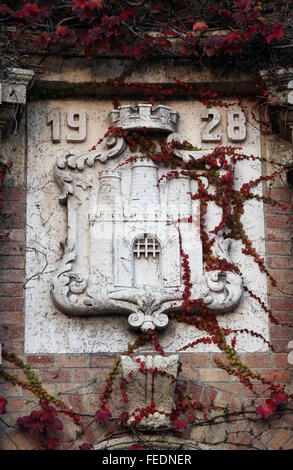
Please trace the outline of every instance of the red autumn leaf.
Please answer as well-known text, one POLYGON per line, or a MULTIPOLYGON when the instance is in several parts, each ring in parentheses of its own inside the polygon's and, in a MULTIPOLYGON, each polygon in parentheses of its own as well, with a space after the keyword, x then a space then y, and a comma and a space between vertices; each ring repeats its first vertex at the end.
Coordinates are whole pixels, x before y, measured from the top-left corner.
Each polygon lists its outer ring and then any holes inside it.
POLYGON ((47 32, 43 32, 37 40, 32 44, 32 48, 34 51, 38 51, 42 50, 46 48, 48 44, 51 39, 47 32))
POLYGON ((124 21, 128 21, 129 17, 134 15, 135 13, 135 11, 131 8, 124 8, 121 14, 119 15, 121 19, 126 20, 124 21))
POLYGON ((111 412, 106 408, 103 408, 96 411, 94 418, 95 421, 102 421, 106 424, 111 416, 111 412))
POLYGON ((5 414, 6 410, 7 400, 2 396, 0 396, 0 414, 5 414))
POLYGON ((38 15, 39 11, 40 11, 38 5, 34 3, 35 4, 30 4, 30 3, 26 5, 25 4, 24 8, 15 14, 15 18, 24 19, 25 17, 29 17, 38 15))
POLYGON ((239 32, 237 30, 233 30, 231 34, 224 36, 223 39, 226 43, 231 44, 239 37, 239 32))
POLYGON ((284 31, 281 29, 277 29, 279 28, 272 30, 271 34, 270 34, 265 37, 267 44, 270 44, 272 40, 277 39, 275 40, 281 39, 284 35, 284 31))
POLYGON ((270 416, 273 415, 275 410, 268 404, 264 404, 266 405, 258 406, 255 411, 257 415, 258 414, 262 415, 263 418, 266 419, 270 416))
POLYGON ((163 4, 161 1, 157 3, 154 7, 155 10, 159 10, 162 6, 163 8, 163 4))
POLYGON ((74 0, 74 5, 72 6, 72 10, 76 12, 78 16, 81 21, 87 20, 91 23, 96 17, 95 10, 99 9, 99 11, 102 7, 102 0, 74 0))
POLYGON ((277 405, 281 404, 289 402, 288 401, 288 395, 281 391, 277 392, 273 392, 270 397, 273 401, 275 401, 277 405))
POLYGON ((201 32, 209 28, 208 27, 208 26, 205 21, 201 20, 197 20, 194 24, 192 29, 194 30, 192 31, 197 31, 201 32))
POLYGON ((83 9, 87 8, 91 9, 98 8, 102 8, 102 0, 73 0, 74 6, 73 4, 72 10, 76 10, 78 8, 83 9))
POLYGON ((88 443, 85 443, 80 446, 79 447, 80 450, 89 450, 93 449, 93 445, 88 443))
POLYGON ((45 425, 37 421, 35 422, 31 422, 31 423, 28 428, 29 433, 32 435, 34 435, 38 432, 42 433, 44 431, 45 427, 45 425))
POLYGON ((0 6, 0 15, 5 16, 14 14, 14 12, 5 4, 1 5, 0 6))
POLYGON ((56 447, 60 445, 60 441, 55 437, 46 437, 44 441, 43 442, 44 447, 49 450, 52 450, 56 447))
POLYGON ((245 13, 249 12, 251 10, 252 6, 252 0, 234 0, 234 4, 236 5, 239 10, 245 13))
POLYGON ((70 31, 68 27, 64 26, 58 26, 56 30, 56 34, 61 37, 66 37, 69 33, 70 35, 70 31))
POLYGON ((232 14, 231 10, 225 9, 221 10, 220 9, 219 14, 220 16, 225 17, 225 15, 229 17, 229 16, 233 15, 232 14))
POLYGON ((130 450, 146 450, 146 447, 142 445, 138 444, 132 444, 130 448, 130 450))
POLYGON ((197 37, 191 37, 185 38, 184 42, 184 46, 181 50, 181 54, 189 56, 194 55, 199 55, 198 48, 198 47, 200 43, 200 39, 197 35, 197 37))
POLYGON ((179 37, 179 34, 176 32, 172 30, 164 30, 163 34, 164 34, 165 37, 171 36, 175 37, 179 37))
POLYGON ((207 38, 204 44, 204 46, 205 52, 208 57, 211 57, 215 55, 218 55, 221 49, 222 45, 222 40, 220 37, 214 36, 216 37, 211 37, 207 38))
POLYGON ((179 429, 183 429, 187 427, 187 421, 185 419, 179 420, 180 419, 175 419, 173 423, 173 425, 179 429))

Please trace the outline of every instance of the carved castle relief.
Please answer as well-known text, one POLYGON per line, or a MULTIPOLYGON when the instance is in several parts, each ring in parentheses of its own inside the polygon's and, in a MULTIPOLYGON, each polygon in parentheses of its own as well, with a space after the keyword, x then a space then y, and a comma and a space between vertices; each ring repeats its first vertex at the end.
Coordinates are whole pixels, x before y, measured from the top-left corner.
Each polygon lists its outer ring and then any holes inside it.
MULTIPOLYGON (((199 221, 200 212, 199 202, 191 198, 192 192, 196 192, 197 183, 185 175, 167 180, 162 184, 158 184, 158 180, 165 171, 151 160, 137 154, 131 155, 124 139, 111 136, 106 140, 107 150, 85 152, 81 153, 73 150, 58 157, 55 167, 55 180, 61 191, 59 202, 67 205, 68 234, 65 252, 59 269, 53 280, 52 297, 57 308, 68 315, 87 316, 116 314, 127 315, 129 325, 136 330, 162 329, 168 326, 168 311, 175 308, 179 309, 184 288, 180 252, 180 238, 182 241, 182 249, 189 255, 192 278, 192 299, 202 298, 217 313, 225 313, 233 311, 239 303, 242 295, 242 278, 235 273, 214 271, 206 274, 203 265, 199 221), (122 165, 129 156, 135 156, 131 163, 122 165)), ((139 104, 137 108, 130 105, 125 105, 109 114, 112 125, 128 130, 143 128, 147 131, 168 134, 168 142, 184 140, 176 131, 180 114, 166 106, 160 105, 155 108, 148 104, 139 104)), ((244 140, 247 132, 242 130, 245 121, 240 111, 233 112, 228 117, 229 136, 236 141, 244 140)), ((231 241, 218 236, 215 249, 217 257, 229 260, 229 245, 231 241)), ((178 151, 176 155, 186 161, 199 158, 209 151, 178 151)), ((81 111, 77 120, 83 127, 82 138, 84 138, 85 118, 81 111)), ((52 122, 53 138, 57 139, 56 133, 59 128, 52 122)), ((205 139, 214 126, 204 130, 205 139)), ((74 125, 73 116, 78 113, 71 113, 70 125, 74 125)), ((202 177, 202 183, 208 188, 208 181, 202 177)))

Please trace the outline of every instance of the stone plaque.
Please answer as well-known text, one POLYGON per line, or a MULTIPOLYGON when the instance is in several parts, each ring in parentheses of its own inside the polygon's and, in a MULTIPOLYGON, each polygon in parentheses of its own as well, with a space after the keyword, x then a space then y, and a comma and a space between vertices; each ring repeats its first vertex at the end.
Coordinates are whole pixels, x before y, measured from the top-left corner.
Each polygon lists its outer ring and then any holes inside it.
MULTIPOLYGON (((232 260, 240 266, 243 277, 232 272, 204 271, 199 221, 201 204, 190 196, 196 192, 198 183, 186 175, 157 182, 168 170, 130 149, 123 137, 109 136, 96 146, 110 125, 128 130, 144 127, 147 132, 164 134, 169 142, 187 140, 201 150, 177 151, 177 157, 185 161, 200 158, 221 142, 225 145, 242 146, 245 154, 261 155, 260 134, 247 105, 246 113, 236 106, 226 109, 208 108, 197 102, 170 102, 157 106, 123 103, 120 109, 113 111, 111 101, 46 101, 31 103, 28 108, 28 163, 26 295, 26 353, 122 352, 134 341, 138 330, 161 329, 161 344, 167 352, 174 352, 203 335, 192 327, 169 320, 168 313, 175 308, 179 308, 184 287, 180 246, 189 255, 193 299, 202 298, 220 318, 220 322, 225 328, 253 330, 268 338, 268 316, 261 311, 258 304, 243 291, 243 282, 266 302, 266 280, 252 260, 242 254, 242 244, 217 237, 214 248, 216 256, 232 260)), ((254 247, 264 257, 264 220, 262 203, 254 200, 247 203, 242 220, 254 247)), ((236 165, 236 187, 261 176, 261 164, 257 161, 242 161, 236 165)), ((258 338, 242 335, 237 342, 239 351, 264 351, 267 346, 258 338)), ((221 212, 210 202, 206 220, 210 231, 220 222, 221 212)), ((217 350, 216 346, 200 345, 195 351, 217 350)), ((200 181, 210 191, 206 177, 200 181)))

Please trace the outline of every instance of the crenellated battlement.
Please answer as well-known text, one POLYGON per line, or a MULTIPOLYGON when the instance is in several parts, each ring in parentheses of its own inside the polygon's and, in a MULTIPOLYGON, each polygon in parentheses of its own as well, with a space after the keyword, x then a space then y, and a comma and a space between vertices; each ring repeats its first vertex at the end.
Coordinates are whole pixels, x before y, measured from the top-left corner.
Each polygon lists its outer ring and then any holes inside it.
POLYGON ((120 172, 122 171, 112 170, 105 170, 98 172, 99 179, 106 178, 119 178, 121 180, 122 173, 120 172))
POLYGON ((179 113, 164 105, 159 105, 154 107, 150 104, 138 104, 138 106, 128 105, 121 106, 120 108, 112 110, 109 114, 109 118, 112 125, 129 130, 138 130, 144 127, 148 130, 171 133, 176 131, 179 119, 179 113))

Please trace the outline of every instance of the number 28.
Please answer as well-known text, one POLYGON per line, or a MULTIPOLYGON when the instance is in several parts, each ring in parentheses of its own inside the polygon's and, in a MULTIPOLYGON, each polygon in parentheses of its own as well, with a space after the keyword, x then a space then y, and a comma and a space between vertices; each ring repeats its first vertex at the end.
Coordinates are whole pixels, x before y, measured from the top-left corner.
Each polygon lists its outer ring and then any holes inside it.
MULTIPOLYGON (((246 124, 246 117, 244 113, 239 109, 235 109, 233 110, 228 110, 227 115, 227 131, 228 139, 233 142, 241 142, 245 140, 247 135, 246 124)), ((217 127, 221 121, 221 116, 219 111, 215 108, 207 108, 202 111, 201 118, 204 121, 208 121, 207 125, 202 129, 201 138, 202 142, 219 142, 222 138, 221 134, 212 133, 217 127)))

